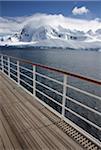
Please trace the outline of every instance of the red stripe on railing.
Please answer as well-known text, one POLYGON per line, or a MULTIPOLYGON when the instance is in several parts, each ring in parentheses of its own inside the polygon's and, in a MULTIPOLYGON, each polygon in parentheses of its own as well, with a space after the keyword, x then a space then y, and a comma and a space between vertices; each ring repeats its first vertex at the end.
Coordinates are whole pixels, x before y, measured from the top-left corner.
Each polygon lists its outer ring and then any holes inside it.
POLYGON ((90 78, 77 74, 71 73, 73 72, 68 72, 63 70, 51 67, 39 64, 33 64, 33 65, 44 68, 48 70, 49 70, 63 74, 67 75, 81 79, 86 81, 91 82, 96 84, 101 85, 101 81, 90 78))
POLYGON ((81 79, 82 80, 86 81, 99 85, 101 85, 101 81, 100 80, 92 79, 94 78, 89 78, 85 76, 79 74, 71 73, 73 72, 68 72, 64 70, 59 69, 52 67, 47 66, 45 65, 33 63, 27 60, 22 59, 14 57, 8 55, 4 55, 2 56, 8 57, 12 59, 14 59, 24 63, 30 64, 31 65, 40 67, 48 70, 56 72, 70 76, 81 79))

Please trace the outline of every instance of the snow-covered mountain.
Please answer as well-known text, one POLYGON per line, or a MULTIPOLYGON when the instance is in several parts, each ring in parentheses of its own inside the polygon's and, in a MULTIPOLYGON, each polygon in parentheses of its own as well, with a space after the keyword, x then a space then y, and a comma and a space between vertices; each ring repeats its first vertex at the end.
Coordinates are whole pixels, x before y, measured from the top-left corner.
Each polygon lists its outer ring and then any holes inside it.
POLYGON ((83 41, 87 39, 88 38, 84 32, 81 32, 76 30, 72 31, 69 29, 64 28, 60 26, 58 28, 54 28, 50 26, 42 26, 38 28, 34 28, 26 26, 22 29, 20 36, 20 41, 26 42, 39 41, 49 39, 59 39, 63 40, 63 39, 67 41, 70 40, 74 40, 83 41))
POLYGON ((50 24, 46 23, 42 23, 37 26, 33 22, 33 20, 31 20, 31 22, 26 23, 22 28, 21 30, 14 34, 9 36, 8 35, 0 38, 0 45, 13 46, 27 46, 52 47, 72 48, 75 49, 101 49, 101 29, 99 28, 96 30, 95 31, 91 29, 84 31, 86 30, 79 30, 75 28, 69 28, 69 26, 62 26, 58 24, 57 26, 54 26, 50 24))

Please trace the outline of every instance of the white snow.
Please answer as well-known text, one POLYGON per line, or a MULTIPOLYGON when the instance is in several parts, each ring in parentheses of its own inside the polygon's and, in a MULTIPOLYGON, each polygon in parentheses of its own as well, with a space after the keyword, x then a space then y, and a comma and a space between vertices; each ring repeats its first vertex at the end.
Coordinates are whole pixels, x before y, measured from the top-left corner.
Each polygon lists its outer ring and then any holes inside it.
POLYGON ((90 20, 92 21, 85 20, 81 20, 65 17, 61 15, 51 15, 41 14, 37 14, 29 17, 21 18, 9 19, 11 20, 7 19, 0 18, 1 22, 0 24, 1 28, 0 30, 1 34, 0 32, 1 35, 3 31, 2 29, 3 24, 5 24, 7 30, 7 23, 9 24, 8 29, 11 33, 13 35, 8 36, 8 32, 7 31, 7 36, 2 36, 0 39, 0 45, 2 46, 6 45, 7 46, 39 46, 56 47, 60 47, 67 48, 65 47, 76 49, 92 49, 96 48, 101 49, 101 22, 98 20, 90 20), (9 30, 11 24, 13 24, 14 22, 15 28, 15 29, 9 30), (16 25, 17 24, 17 22, 19 22, 19 26, 16 25), (14 21, 14 20, 16 20, 16 24, 14 21), (12 33, 13 31, 14 30, 14 34, 12 33), (16 26, 17 26, 17 30, 16 27, 16 26))

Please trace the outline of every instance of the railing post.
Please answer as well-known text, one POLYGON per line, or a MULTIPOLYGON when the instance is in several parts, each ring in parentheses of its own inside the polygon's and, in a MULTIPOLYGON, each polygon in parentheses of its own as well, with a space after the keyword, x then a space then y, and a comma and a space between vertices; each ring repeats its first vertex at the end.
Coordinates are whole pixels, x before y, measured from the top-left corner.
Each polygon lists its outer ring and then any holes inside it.
POLYGON ((67 87, 66 89, 67 79, 67 75, 64 75, 63 86, 63 93, 62 106, 62 117, 64 117, 65 113, 65 108, 66 96, 65 98, 66 94, 66 91, 67 87))
POLYGON ((10 78, 10 58, 8 56, 7 60, 8 58, 8 75, 10 78))
POLYGON ((34 64, 33 67, 33 95, 36 96, 36 81, 35 83, 36 77, 36 73, 35 75, 36 70, 36 66, 34 64))
POLYGON ((18 86, 20 83, 20 70, 19 65, 19 61, 17 61, 17 78, 18 86))
POLYGON ((3 54, 1 57, 1 63, 2 73, 4 71, 3 60, 3 54))

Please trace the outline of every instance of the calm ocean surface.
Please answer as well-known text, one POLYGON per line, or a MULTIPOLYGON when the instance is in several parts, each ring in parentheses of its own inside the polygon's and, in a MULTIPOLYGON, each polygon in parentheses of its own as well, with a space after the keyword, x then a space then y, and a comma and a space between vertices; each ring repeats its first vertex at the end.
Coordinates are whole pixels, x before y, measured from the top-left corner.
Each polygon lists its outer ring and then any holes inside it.
POLYGON ((17 57, 27 59, 33 62, 38 63, 44 64, 47 65, 54 67, 55 67, 67 70, 67 71, 71 71, 75 73, 79 73, 83 75, 85 75, 89 77, 92 77, 96 79, 101 79, 101 52, 87 51, 77 51, 71 50, 53 49, 43 50, 37 49, 33 48, 35 49, 30 48, 24 49, 20 49, 2 48, 4 49, 0 49, 0 53, 17 57))
MULTIPOLYGON (((4 48, 4 47, 0 49, 0 53, 12 56, 29 60, 33 62, 34 63, 38 63, 54 67, 75 73, 76 73, 87 76, 87 77, 91 77, 96 79, 99 80, 101 79, 101 52, 93 51, 79 51, 58 49, 44 49, 46 50, 40 49, 30 48, 20 49, 12 48, 14 49, 8 48, 4 48)), ((80 99, 79 101, 91 107, 100 111, 101 113, 101 101, 99 101, 95 99, 87 97, 79 93, 72 92, 69 90, 68 89, 68 93, 70 97, 80 99)), ((70 116, 70 119, 73 118, 73 120, 71 120, 77 124, 81 125, 82 128, 86 128, 88 132, 93 133, 94 136, 101 140, 101 132, 92 128, 86 123, 86 124, 82 121, 79 119, 75 118, 69 114, 68 119, 70 116)), ((101 117, 99 116, 97 116, 92 113, 92 114, 84 109, 83 109, 79 107, 77 113, 81 113, 86 115, 83 116, 86 117, 93 122, 98 125, 101 126, 101 117)), ((92 88, 92 85, 88 85, 88 83, 82 83, 78 81, 75 81, 76 85, 78 85, 82 87, 84 86, 86 90, 96 94, 101 95, 101 88, 100 88, 96 86, 92 88)), ((78 106, 71 103, 68 103, 69 107, 71 107, 75 110, 73 111, 77 110, 77 108, 78 106)))

